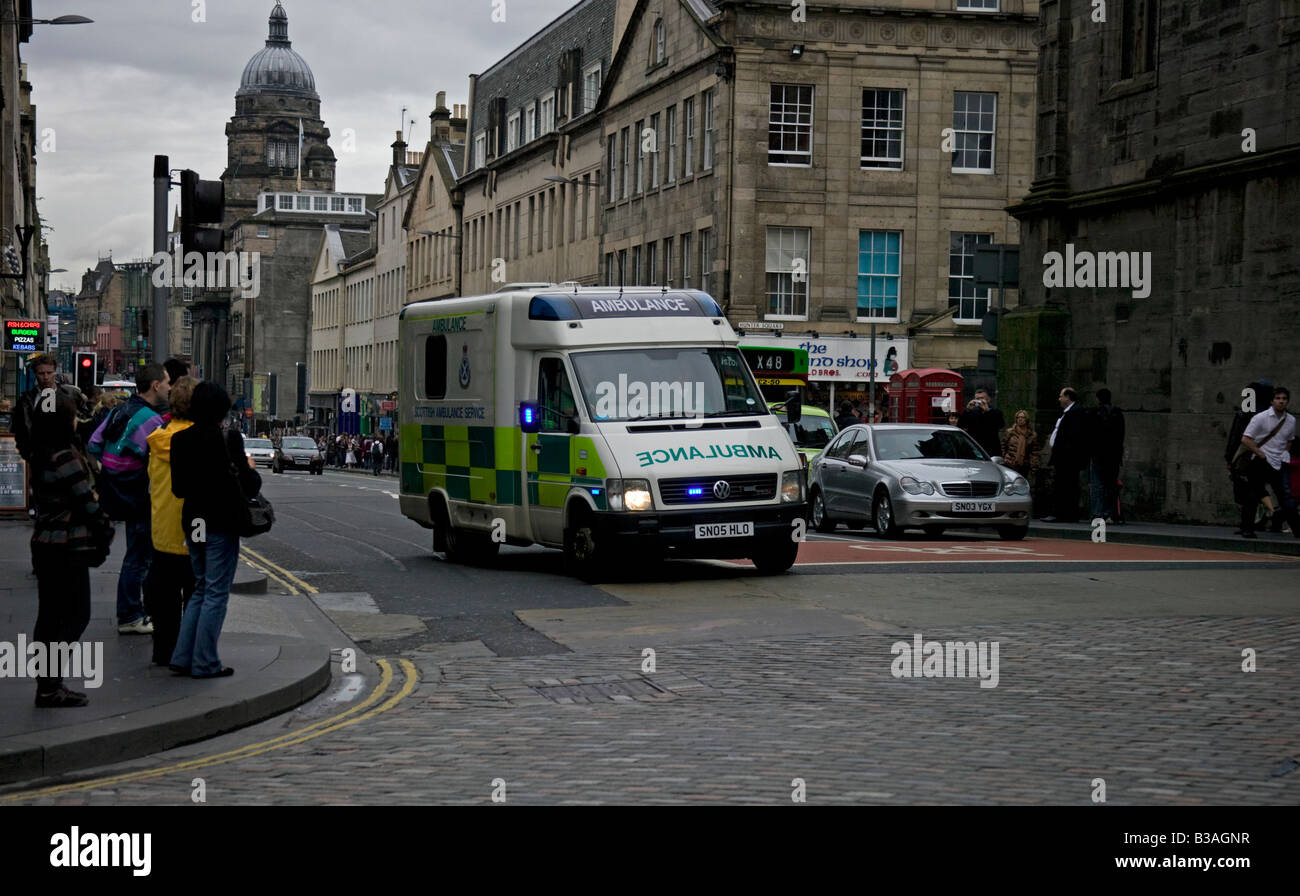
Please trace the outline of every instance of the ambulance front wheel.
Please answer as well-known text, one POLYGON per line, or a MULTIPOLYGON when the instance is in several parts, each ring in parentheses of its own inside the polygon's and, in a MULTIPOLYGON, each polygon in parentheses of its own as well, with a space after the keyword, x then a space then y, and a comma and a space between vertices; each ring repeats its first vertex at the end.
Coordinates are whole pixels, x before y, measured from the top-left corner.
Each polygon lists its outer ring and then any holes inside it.
POLYGON ((564 556, 566 569, 568 573, 588 583, 598 582, 608 577, 613 566, 610 555, 611 550, 607 540, 598 535, 593 519, 589 513, 579 512, 572 520, 565 532, 564 543, 564 556))
POLYGON ((795 563, 800 543, 791 539, 768 543, 760 553, 750 558, 759 572, 764 575, 772 575, 784 573, 795 563))

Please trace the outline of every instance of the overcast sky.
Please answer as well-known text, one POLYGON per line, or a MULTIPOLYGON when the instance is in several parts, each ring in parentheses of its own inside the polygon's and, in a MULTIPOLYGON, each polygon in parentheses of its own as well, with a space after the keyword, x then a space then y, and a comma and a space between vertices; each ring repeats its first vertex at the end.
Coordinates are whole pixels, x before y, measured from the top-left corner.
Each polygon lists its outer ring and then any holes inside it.
MULTIPOLYGON (((234 111, 234 97, 245 64, 265 43, 272 0, 35 0, 35 16, 45 19, 75 13, 95 19, 94 25, 36 26, 31 40, 21 48, 37 109, 37 129, 47 146, 37 152, 37 192, 53 266, 69 272, 50 276, 50 288, 79 289, 81 273, 109 253, 120 262, 152 255, 152 171, 154 154, 168 154, 172 168, 193 168, 205 179, 219 179, 226 162, 225 126, 234 111)), ((337 158, 336 186, 340 191, 381 192, 403 106, 411 151, 422 151, 429 136, 429 116, 438 90, 446 90, 448 106, 468 101, 468 74, 483 71, 577 1, 571 0, 283 0, 293 47, 313 69, 323 117, 337 158), (356 153, 341 152, 343 129, 356 129, 356 153), (503 6, 505 22, 493 22, 494 6, 503 6)))

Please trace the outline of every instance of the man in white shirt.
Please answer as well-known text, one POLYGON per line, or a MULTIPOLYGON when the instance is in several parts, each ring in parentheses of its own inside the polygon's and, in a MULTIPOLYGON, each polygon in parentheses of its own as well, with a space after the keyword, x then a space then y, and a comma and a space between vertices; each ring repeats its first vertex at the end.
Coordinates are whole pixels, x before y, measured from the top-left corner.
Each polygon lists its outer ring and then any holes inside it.
POLYGON ((1087 467, 1088 455, 1084 416, 1077 404, 1077 393, 1067 386, 1060 391, 1058 399, 1062 412, 1049 439, 1050 461, 1053 471, 1052 514, 1043 518, 1044 522, 1075 522, 1079 521, 1080 474, 1087 467))
POLYGON ((1288 464, 1296 430, 1296 419, 1286 411, 1289 404, 1289 390, 1283 387, 1276 387, 1270 408, 1255 415, 1247 426, 1241 440, 1244 447, 1254 455, 1247 474, 1250 482, 1249 500, 1242 505, 1242 536, 1255 539, 1254 524, 1259 499, 1263 496, 1265 487, 1271 487, 1295 537, 1300 538, 1300 514, 1289 487, 1290 470, 1288 464))

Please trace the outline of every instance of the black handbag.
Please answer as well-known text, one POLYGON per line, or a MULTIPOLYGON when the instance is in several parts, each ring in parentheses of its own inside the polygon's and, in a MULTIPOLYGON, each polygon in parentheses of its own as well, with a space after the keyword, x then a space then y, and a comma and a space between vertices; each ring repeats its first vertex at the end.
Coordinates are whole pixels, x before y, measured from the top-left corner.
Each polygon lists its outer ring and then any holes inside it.
POLYGON ((259 493, 250 499, 245 493, 237 470, 232 462, 230 469, 235 481, 236 488, 242 507, 238 535, 244 538, 253 537, 270 531, 275 521, 273 505, 259 493))

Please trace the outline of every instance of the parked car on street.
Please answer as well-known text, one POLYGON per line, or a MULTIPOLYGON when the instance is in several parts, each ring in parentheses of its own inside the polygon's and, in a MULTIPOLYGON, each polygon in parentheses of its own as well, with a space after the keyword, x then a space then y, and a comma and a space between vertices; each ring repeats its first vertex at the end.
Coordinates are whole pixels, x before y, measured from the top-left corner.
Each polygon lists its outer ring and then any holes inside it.
POLYGON ((958 427, 914 424, 859 424, 845 428, 809 466, 810 522, 819 532, 831 532, 840 521, 857 530, 870 522, 881 537, 897 537, 904 529, 919 528, 934 536, 949 528, 994 527, 1002 539, 1019 540, 1026 536, 1031 513, 1029 481, 990 456, 958 427))
POLYGON ((246 456, 251 457, 257 465, 272 466, 275 454, 275 447, 270 438, 256 438, 244 436, 244 449, 246 456))
POLYGON ((322 475, 324 460, 314 440, 305 436, 283 436, 273 456, 272 467, 274 473, 280 474, 290 469, 303 470, 316 475, 322 475))

